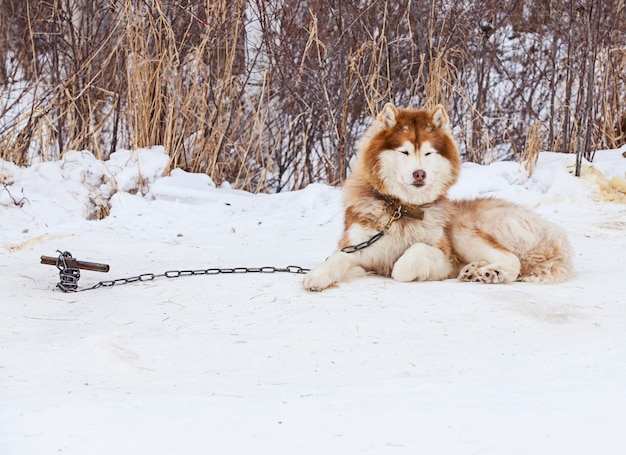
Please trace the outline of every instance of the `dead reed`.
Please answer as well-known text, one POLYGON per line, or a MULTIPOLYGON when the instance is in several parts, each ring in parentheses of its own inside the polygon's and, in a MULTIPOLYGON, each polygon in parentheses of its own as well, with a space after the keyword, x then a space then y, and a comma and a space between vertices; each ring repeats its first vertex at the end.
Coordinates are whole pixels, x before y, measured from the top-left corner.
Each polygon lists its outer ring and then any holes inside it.
POLYGON ((544 126, 543 122, 535 122, 528 130, 527 139, 519 161, 524 165, 529 177, 532 176, 534 169, 539 157, 539 155, 543 148, 545 139, 542 133, 542 129, 544 126))
POLYGON ((547 131, 546 149, 571 152, 584 150, 589 160, 593 150, 625 143, 621 122, 626 104, 625 75, 626 6, 622 0, 607 0, 596 10, 594 0, 583 0, 576 10, 566 0, 516 2, 512 0, 473 2, 463 0, 422 2, 377 0, 361 5, 342 0, 331 6, 323 1, 209 0, 84 0, 40 2, 2 1, 0 11, 0 158, 25 166, 36 160, 56 159, 69 150, 89 150, 105 161, 115 150, 163 145, 171 156, 167 172, 176 167, 209 174, 218 184, 224 181, 253 192, 301 188, 314 181, 340 184, 347 174, 357 138, 385 102, 392 101, 399 105, 429 108, 441 103, 448 107, 464 159, 479 162, 516 157, 519 149, 531 172, 542 140, 541 123, 547 131))

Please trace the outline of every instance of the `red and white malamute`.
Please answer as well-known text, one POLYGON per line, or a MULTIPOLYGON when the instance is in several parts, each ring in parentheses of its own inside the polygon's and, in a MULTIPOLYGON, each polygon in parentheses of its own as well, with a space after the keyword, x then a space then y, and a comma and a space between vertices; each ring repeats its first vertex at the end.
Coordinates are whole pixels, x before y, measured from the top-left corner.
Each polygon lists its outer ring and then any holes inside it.
POLYGON ((557 226, 539 217, 531 211, 504 201, 490 198, 462 201, 450 201, 446 196, 447 191, 458 179, 461 163, 457 147, 453 139, 448 115, 441 105, 431 111, 401 109, 388 103, 360 141, 353 171, 344 184, 345 214, 344 232, 336 251, 323 263, 312 269, 304 278, 303 285, 307 290, 320 291, 339 282, 368 273, 373 273, 402 281, 442 280, 457 276, 459 280, 492 283, 523 281, 550 283, 564 281, 571 275, 571 250, 565 233, 557 226))

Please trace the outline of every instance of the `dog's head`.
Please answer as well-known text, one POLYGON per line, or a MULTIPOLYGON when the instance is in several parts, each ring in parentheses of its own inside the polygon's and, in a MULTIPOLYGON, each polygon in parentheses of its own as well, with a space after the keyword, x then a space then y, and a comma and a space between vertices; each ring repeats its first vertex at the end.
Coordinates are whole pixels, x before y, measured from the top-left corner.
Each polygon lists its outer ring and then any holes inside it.
POLYGON ((360 141, 359 152, 355 166, 354 172, 360 178, 365 180, 381 193, 393 196, 411 204, 422 204, 431 202, 445 194, 458 178, 461 165, 458 150, 452 135, 449 118, 444 108, 440 104, 430 111, 424 110, 399 109, 389 102, 360 141))

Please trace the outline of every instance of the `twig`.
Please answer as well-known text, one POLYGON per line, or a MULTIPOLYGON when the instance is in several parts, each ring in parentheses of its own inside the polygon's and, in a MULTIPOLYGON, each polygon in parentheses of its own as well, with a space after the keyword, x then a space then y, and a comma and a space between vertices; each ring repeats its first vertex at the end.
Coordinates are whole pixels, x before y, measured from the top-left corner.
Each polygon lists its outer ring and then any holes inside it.
POLYGON ((20 198, 22 199, 17 200, 11 193, 6 182, 0 182, 7 193, 13 202, 14 205, 18 207, 22 207, 26 201, 30 203, 30 201, 25 197, 20 198))

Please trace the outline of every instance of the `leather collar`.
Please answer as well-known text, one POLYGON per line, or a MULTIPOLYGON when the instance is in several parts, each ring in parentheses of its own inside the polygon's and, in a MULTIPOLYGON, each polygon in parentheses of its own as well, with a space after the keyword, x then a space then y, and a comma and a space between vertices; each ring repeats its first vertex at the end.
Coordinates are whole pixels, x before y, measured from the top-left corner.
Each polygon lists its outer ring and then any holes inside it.
POLYGON ((398 213, 402 216, 405 216, 422 221, 424 217, 424 213, 423 209, 433 206, 437 201, 417 206, 415 205, 404 203, 395 197, 376 192, 377 197, 385 202, 390 213, 398 213))

